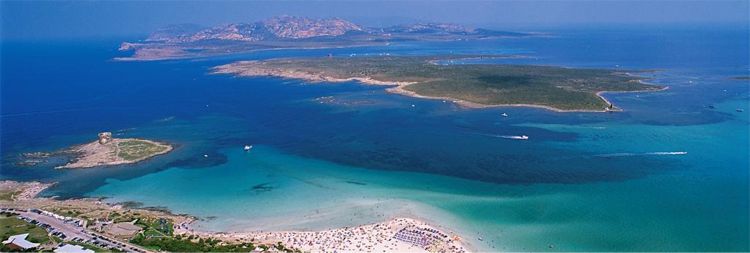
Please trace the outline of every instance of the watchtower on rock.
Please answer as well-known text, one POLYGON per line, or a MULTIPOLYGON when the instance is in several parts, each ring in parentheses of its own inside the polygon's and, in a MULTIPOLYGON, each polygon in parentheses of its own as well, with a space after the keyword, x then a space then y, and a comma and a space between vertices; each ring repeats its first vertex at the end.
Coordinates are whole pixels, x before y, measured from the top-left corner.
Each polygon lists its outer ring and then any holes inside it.
POLYGON ((98 142, 101 144, 105 144, 111 141, 112 139, 112 133, 110 132, 102 132, 98 134, 98 138, 99 138, 98 142))

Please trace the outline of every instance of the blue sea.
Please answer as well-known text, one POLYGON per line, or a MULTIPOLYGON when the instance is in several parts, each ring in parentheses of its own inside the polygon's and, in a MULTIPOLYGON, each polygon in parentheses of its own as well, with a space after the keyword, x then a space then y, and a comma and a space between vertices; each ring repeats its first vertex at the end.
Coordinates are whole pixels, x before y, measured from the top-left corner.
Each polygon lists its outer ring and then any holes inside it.
POLYGON ((459 233, 472 248, 484 251, 749 251, 750 83, 732 77, 750 75, 750 33, 746 27, 597 27, 544 30, 546 36, 492 40, 437 42, 398 42, 385 46, 305 50, 278 50, 199 59, 143 62, 114 61, 119 43, 130 38, 47 41, 2 41, 0 68, 0 179, 60 182, 42 194, 61 198, 102 197, 111 202, 130 201, 200 217, 197 227, 209 231, 288 230, 316 230, 378 222, 394 217, 417 217, 459 233), (560 113, 532 108, 465 109, 450 103, 388 94, 383 87, 348 83, 312 83, 274 78, 244 78, 209 74, 211 67, 239 60, 285 57, 323 57, 329 54, 338 57, 390 54, 394 55, 479 54, 520 55, 525 57, 461 63, 492 64, 504 63, 639 70, 653 83, 670 87, 665 91, 645 93, 609 93, 604 95, 625 112, 609 113, 560 113), (102 131, 112 131, 116 137, 146 138, 173 143, 174 152, 132 165, 70 170, 54 170, 63 160, 27 167, 17 165, 21 153, 54 150, 91 141, 102 131), (504 135, 529 135, 526 141, 498 138, 504 135), (255 145, 251 152, 242 151, 243 145, 255 145))

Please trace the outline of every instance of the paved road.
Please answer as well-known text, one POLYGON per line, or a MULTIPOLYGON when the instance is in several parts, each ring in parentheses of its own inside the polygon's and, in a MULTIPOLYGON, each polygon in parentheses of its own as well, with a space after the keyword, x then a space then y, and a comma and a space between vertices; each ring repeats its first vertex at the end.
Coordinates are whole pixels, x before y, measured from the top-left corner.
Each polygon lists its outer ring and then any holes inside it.
POLYGON ((57 231, 59 231, 66 235, 65 240, 71 240, 77 237, 87 241, 94 239, 94 236, 86 233, 84 229, 73 224, 68 224, 56 218, 49 216, 41 214, 30 212, 19 212, 19 216, 23 217, 38 221, 38 222, 49 225, 57 231))
POLYGON ((69 241, 78 238, 82 239, 82 241, 93 244, 96 241, 102 248, 115 248, 123 251, 132 252, 151 252, 139 246, 124 242, 115 239, 93 231, 88 230, 73 223, 69 223, 54 217, 29 211, 16 211, 20 216, 26 218, 40 222, 40 223, 49 225, 52 230, 48 229, 49 232, 57 231, 62 232, 66 237, 63 241, 69 241))

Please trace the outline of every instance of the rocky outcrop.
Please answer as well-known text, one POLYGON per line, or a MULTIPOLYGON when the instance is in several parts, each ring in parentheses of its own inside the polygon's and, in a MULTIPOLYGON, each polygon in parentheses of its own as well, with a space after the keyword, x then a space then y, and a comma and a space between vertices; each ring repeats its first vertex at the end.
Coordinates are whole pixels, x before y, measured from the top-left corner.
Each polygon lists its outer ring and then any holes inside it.
POLYGON ((303 17, 281 16, 262 21, 265 28, 279 38, 294 39, 298 39, 322 36, 337 36, 342 35, 350 31, 361 31, 363 28, 351 22, 339 18, 323 19, 312 19, 303 17))
POLYGON ((123 51, 127 51, 132 50, 141 45, 137 43, 123 42, 118 49, 118 50, 123 51))
MULTIPOLYGON (((524 35, 519 33, 500 32, 484 29, 475 29, 456 24, 442 23, 424 23, 394 26, 385 28, 366 28, 346 20, 338 18, 331 18, 317 19, 304 17, 286 16, 280 16, 252 23, 234 23, 201 29, 195 25, 173 25, 158 30, 150 35, 145 41, 150 42, 183 43, 206 41, 240 41, 251 42, 262 41, 295 40, 327 36, 332 37, 343 37, 350 33, 365 34, 375 38, 388 37, 402 35, 461 35, 484 36, 503 36, 524 35)), ((123 43, 120 50, 127 50, 139 44, 129 44, 123 43)))
POLYGON ((164 27, 153 32, 150 35, 146 40, 150 42, 183 42, 189 40, 190 35, 194 34, 204 29, 205 28, 198 25, 192 24, 178 24, 164 27))
POLYGON ((249 41, 248 42, 267 40, 292 39, 301 39, 324 36, 337 36, 342 35, 350 31, 362 31, 361 27, 351 22, 339 18, 315 19, 303 17, 285 16, 280 16, 257 22, 251 23, 235 23, 222 25, 204 29, 195 29, 195 26, 180 25, 176 26, 170 26, 152 33, 146 40, 153 42, 182 43, 209 40, 249 41))

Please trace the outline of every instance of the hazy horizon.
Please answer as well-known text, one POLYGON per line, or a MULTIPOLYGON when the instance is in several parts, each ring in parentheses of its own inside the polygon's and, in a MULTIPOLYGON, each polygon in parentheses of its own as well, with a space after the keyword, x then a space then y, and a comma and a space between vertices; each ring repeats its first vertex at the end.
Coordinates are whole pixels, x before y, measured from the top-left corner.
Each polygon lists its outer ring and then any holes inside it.
POLYGON ((414 22, 446 22, 486 28, 514 30, 572 26, 658 25, 747 25, 750 20, 748 1, 539 1, 410 1, 402 2, 344 1, 315 1, 309 2, 287 1, 256 1, 248 2, 226 1, 212 2, 202 1, 180 2, 165 1, 159 2, 129 1, 1 1, 2 21, 0 26, 3 40, 24 39, 108 37, 144 35, 160 27, 172 24, 191 23, 206 26, 238 22, 250 22, 281 15, 303 16, 320 18, 337 17, 349 20, 362 25, 375 27, 414 22))

